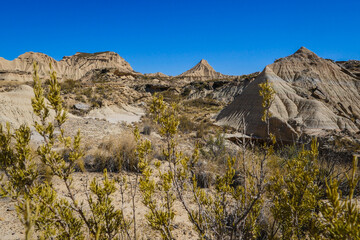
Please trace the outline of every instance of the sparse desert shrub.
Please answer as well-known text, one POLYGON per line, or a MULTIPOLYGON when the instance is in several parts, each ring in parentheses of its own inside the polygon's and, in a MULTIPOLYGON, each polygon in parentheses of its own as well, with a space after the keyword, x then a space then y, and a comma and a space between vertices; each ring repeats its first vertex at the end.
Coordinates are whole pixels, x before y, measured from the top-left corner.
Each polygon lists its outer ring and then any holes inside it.
POLYGON ((76 94, 75 99, 77 101, 82 102, 86 102, 86 99, 84 95, 80 94, 76 94))
POLYGON ((49 166, 46 165, 42 163, 40 163, 37 165, 37 169, 39 176, 40 180, 42 181, 51 182, 54 175, 53 174, 49 166))
POLYGON ((121 165, 119 157, 108 151, 101 149, 100 149, 96 151, 96 153, 91 157, 92 163, 92 165, 86 164, 89 168, 88 170, 91 171, 100 172, 104 170, 104 169, 108 169, 109 172, 119 172, 121 168, 121 165))
MULTIPOLYGON (((249 171, 246 180, 249 184, 245 187, 238 185, 234 186, 236 158, 227 158, 226 171, 216 176, 214 188, 210 188, 206 191, 197 184, 201 183, 203 187, 209 186, 212 176, 205 174, 199 174, 200 172, 205 173, 204 169, 197 169, 196 167, 199 160, 199 152, 198 145, 195 149, 192 156, 186 156, 177 150, 177 145, 175 139, 178 129, 179 122, 176 113, 176 107, 172 106, 169 112, 162 99, 164 98, 155 96, 152 102, 151 109, 152 115, 156 122, 160 123, 160 133, 165 139, 165 143, 164 155, 168 164, 168 170, 160 172, 160 181, 157 185, 164 186, 161 188, 155 188, 155 182, 151 180, 149 172, 145 176, 144 183, 147 191, 142 190, 146 198, 146 203, 151 211, 149 214, 151 226, 161 232, 164 239, 172 238, 171 231, 173 227, 173 202, 175 197, 179 199, 188 214, 190 220, 198 234, 200 239, 248 239, 255 238, 259 235, 258 218, 262 203, 262 194, 265 188, 265 180, 264 163, 268 155, 258 162, 256 170, 245 169, 249 171), (154 188, 158 190, 162 196, 157 198, 164 199, 163 204, 168 207, 159 213, 158 204, 152 204, 153 199, 151 197, 154 192, 154 188), (195 202, 196 208, 190 208, 188 200, 184 199, 185 189, 190 189, 192 196, 191 201, 195 202), (162 214, 163 218, 159 219, 158 214, 162 214), (170 231, 161 230, 164 228, 170 231)), ((161 163, 157 162, 155 166, 159 169, 161 163)))
POLYGON ((206 129, 206 124, 202 122, 199 125, 198 123, 196 134, 196 138, 204 138, 207 132, 206 129))
POLYGON ((186 97, 190 95, 191 91, 191 89, 189 88, 187 88, 180 94, 184 97, 186 97))
POLYGON ((118 172, 122 170, 135 172, 139 172, 137 159, 135 155, 135 151, 136 145, 134 138, 131 134, 127 133, 119 136, 113 136, 105 140, 99 144, 98 148, 92 156, 93 160, 93 164, 89 170, 101 172, 106 169, 110 172, 118 172))
POLYGON ((349 189, 349 193, 344 199, 341 192, 339 188, 338 182, 334 179, 330 179, 326 184, 327 188, 327 197, 328 201, 322 202, 321 211, 323 217, 321 223, 324 230, 323 237, 330 239, 360 239, 360 211, 358 206, 357 201, 354 197, 354 193, 357 186, 360 178, 356 175, 357 169, 358 159, 354 155, 353 161, 353 165, 352 170, 350 176, 346 174, 347 182, 349 189))
POLYGON ((222 105, 214 99, 208 98, 201 98, 199 99, 189 100, 184 103, 185 106, 199 108, 199 109, 208 108, 218 107, 222 105))
POLYGON ((293 159, 293 158, 297 157, 302 150, 303 146, 299 146, 294 143, 295 144, 289 145, 283 145, 281 148, 277 149, 276 154, 280 157, 285 160, 293 159))
POLYGON ((172 103, 176 103, 180 102, 181 98, 181 95, 174 92, 174 90, 170 89, 162 92, 161 91, 161 96, 163 96, 163 99, 167 102, 172 103))
POLYGON ((92 96, 93 92, 91 88, 89 87, 90 88, 86 88, 82 91, 82 95, 86 96, 89 100, 92 96))
MULTIPOLYGON (((159 124, 160 134, 165 139, 166 145, 163 151, 163 154, 169 166, 168 170, 162 171, 160 167, 162 162, 158 161, 155 164, 157 175, 160 178, 157 184, 153 178, 153 169, 149 167, 149 162, 144 161, 141 163, 143 175, 140 180, 140 188, 144 205, 149 209, 146 215, 145 215, 150 227, 160 233, 163 239, 174 239, 173 235, 175 211, 174 210, 174 204, 176 197, 176 193, 174 187, 174 174, 172 166, 178 162, 180 157, 178 152, 176 152, 176 146, 174 139, 177 133, 179 122, 177 114, 177 106, 173 103, 170 107, 164 102, 162 94, 159 96, 155 93, 150 106, 150 115, 155 123, 159 124)), ((146 144, 144 147, 138 150, 146 151, 146 144)))
MULTIPOLYGON (((270 191, 273 195, 273 205, 271 208, 272 214, 274 218, 274 229, 278 228, 282 239, 302 239, 311 234, 316 234, 320 230, 316 228, 319 224, 319 217, 316 211, 314 211, 320 207, 321 194, 319 187, 316 183, 316 180, 319 174, 319 170, 317 166, 318 147, 315 139, 312 144, 311 150, 303 150, 294 158, 287 161, 282 173, 271 178, 270 191)), ((276 231, 274 231, 269 235, 274 236, 276 231)))
POLYGON ((260 89, 259 91, 259 95, 263 97, 262 101, 263 111, 262 121, 266 123, 266 130, 267 136, 269 140, 272 138, 270 131, 269 122, 270 122, 270 118, 272 115, 271 111, 270 113, 270 108, 275 98, 275 91, 273 87, 273 84, 266 79, 266 81, 260 84, 259 85, 260 89))
POLYGON ((147 125, 144 125, 142 133, 145 135, 150 135, 152 131, 152 126, 145 124, 147 125))
POLYGON ((60 84, 62 90, 65 94, 74 92, 75 88, 79 88, 80 86, 80 84, 76 81, 72 79, 67 79, 60 84))
MULTIPOLYGON (((86 172, 85 165, 83 158, 81 158, 77 160, 74 166, 74 170, 77 172, 86 172)), ((70 159, 71 151, 68 149, 63 149, 60 153, 62 156, 65 162, 67 162, 71 161, 70 159)), ((47 168, 48 170, 48 167, 47 168)))
POLYGON ((222 132, 217 132, 215 136, 210 135, 206 142, 206 143, 201 150, 201 153, 204 158, 212 162, 214 162, 222 166, 227 163, 226 162, 229 155, 229 151, 227 149, 225 145, 225 136, 222 132))
POLYGON ((195 176, 197 181, 197 186, 199 186, 201 188, 208 188, 212 186, 215 182, 215 177, 214 173, 210 172, 211 171, 198 170, 195 172, 195 176))
POLYGON ((181 116, 179 119, 180 123, 179 126, 179 130, 184 133, 189 133, 195 130, 196 128, 197 130, 196 125, 191 119, 186 116, 181 116))

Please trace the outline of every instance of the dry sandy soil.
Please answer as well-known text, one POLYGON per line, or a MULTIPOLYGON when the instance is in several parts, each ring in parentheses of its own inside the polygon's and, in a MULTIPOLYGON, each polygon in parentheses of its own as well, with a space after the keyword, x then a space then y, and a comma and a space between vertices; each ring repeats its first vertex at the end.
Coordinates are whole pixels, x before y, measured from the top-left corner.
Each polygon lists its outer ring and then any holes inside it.
MULTIPOLYGON (((0 199, 0 240, 7 240, 24 239, 24 229, 17 216, 14 206, 15 202, 7 198, 0 199)), ((174 236, 178 239, 196 239, 197 235, 188 220, 186 212, 182 207, 180 203, 176 201, 175 208, 176 214, 174 236)), ((136 208, 136 214, 138 229, 138 233, 141 239, 162 239, 156 233, 147 226, 145 215, 147 211, 146 207, 141 202, 141 196, 138 190, 135 200, 136 208)), ((87 182, 89 183, 94 177, 101 181, 103 175, 99 173, 74 173, 74 189, 77 193, 76 197, 80 202, 86 200, 85 191, 87 182)), ((130 195, 128 190, 125 197, 125 206, 124 211, 128 218, 132 217, 131 200, 130 195)), ((63 197, 66 192, 66 188, 59 179, 54 178, 53 182, 58 194, 63 197)), ((114 204, 120 208, 121 208, 121 195, 118 190, 114 195, 114 204)), ((115 177, 119 175, 111 173, 109 177, 115 177)), ((130 178, 134 177, 133 173, 130 178)))

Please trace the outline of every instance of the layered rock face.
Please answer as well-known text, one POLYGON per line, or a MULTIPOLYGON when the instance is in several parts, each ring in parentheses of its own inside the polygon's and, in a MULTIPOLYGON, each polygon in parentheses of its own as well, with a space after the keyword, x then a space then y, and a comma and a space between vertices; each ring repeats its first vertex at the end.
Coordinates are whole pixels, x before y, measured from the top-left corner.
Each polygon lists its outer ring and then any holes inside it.
POLYGON ((317 134, 325 130, 347 130, 351 132, 355 132, 359 131, 360 119, 359 115, 360 109, 359 80, 342 71, 341 67, 330 61, 321 58, 305 48, 301 48, 291 56, 281 59, 266 67, 260 75, 244 89, 242 93, 228 106, 221 111, 217 117, 217 120, 220 124, 229 125, 238 129, 242 128, 245 122, 247 134, 253 134, 259 137, 266 137, 265 124, 260 120, 263 113, 262 98, 259 94, 259 84, 268 80, 273 86, 276 93, 275 99, 270 109, 272 116, 270 120, 270 130, 280 139, 284 141, 293 141, 300 133, 317 134))
POLYGON ((215 71, 209 64, 206 60, 202 59, 199 63, 189 70, 177 76, 177 77, 182 78, 187 78, 195 80, 204 80, 217 79, 221 79, 227 77, 227 76, 215 71))
POLYGON ((351 60, 347 61, 337 61, 336 63, 340 66, 345 69, 345 72, 348 71, 347 73, 349 73, 355 77, 356 78, 360 79, 360 61, 356 60, 351 60))
POLYGON ((32 81, 33 63, 35 60, 39 66, 39 77, 48 77, 50 69, 49 64, 51 63, 53 70, 55 70, 59 79, 69 79, 78 80, 89 72, 95 69, 116 69, 121 72, 134 72, 129 63, 128 63, 116 53, 112 52, 101 52, 92 54, 86 53, 77 53, 72 56, 66 56, 61 61, 57 61, 50 57, 42 53, 28 52, 11 61, 9 61, 3 58, 0 58, 0 80, 11 81, 17 81, 21 82, 32 81))

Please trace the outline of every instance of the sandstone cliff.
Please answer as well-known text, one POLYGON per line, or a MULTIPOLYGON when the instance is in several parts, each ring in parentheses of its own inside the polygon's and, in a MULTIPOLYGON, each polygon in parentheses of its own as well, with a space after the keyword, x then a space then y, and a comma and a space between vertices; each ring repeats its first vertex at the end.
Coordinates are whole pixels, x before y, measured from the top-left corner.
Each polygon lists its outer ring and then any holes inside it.
POLYGON ((43 53, 27 52, 12 61, 9 61, 0 57, 0 80, 11 81, 17 81, 21 82, 32 81, 33 63, 34 61, 38 62, 39 68, 39 73, 40 77, 48 77, 50 69, 49 65, 50 63, 56 72, 59 79, 69 79, 78 80, 89 72, 95 69, 116 69, 120 72, 134 72, 129 63, 128 63, 116 53, 112 52, 101 52, 92 54, 86 53, 77 53, 72 56, 66 56, 61 61, 57 61, 43 53))

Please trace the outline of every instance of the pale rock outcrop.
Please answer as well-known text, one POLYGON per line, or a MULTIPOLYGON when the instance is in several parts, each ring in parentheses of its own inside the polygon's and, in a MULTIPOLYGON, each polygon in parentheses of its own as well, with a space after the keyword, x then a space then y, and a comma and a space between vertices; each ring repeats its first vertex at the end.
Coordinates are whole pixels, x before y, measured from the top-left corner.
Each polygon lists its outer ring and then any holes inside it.
POLYGON ((39 76, 42 78, 48 78, 50 70, 49 64, 51 63, 53 70, 55 70, 59 79, 70 79, 77 80, 81 78, 89 72, 95 69, 116 69, 121 72, 134 72, 129 63, 128 63, 116 53, 112 52, 102 52, 90 54, 91 53, 77 53, 72 56, 65 56, 61 61, 57 61, 43 53, 27 52, 12 61, 9 61, 3 58, 0 58, 0 80, 11 81, 17 81, 21 82, 32 81, 33 63, 35 60, 39 66, 39 76))
POLYGON ((112 106, 104 106, 100 108, 91 110, 85 117, 86 118, 104 119, 105 120, 111 123, 115 123, 122 122, 131 123, 140 121, 141 116, 145 115, 144 109, 139 107, 127 105, 125 105, 120 108, 119 107, 115 105, 110 105, 112 106))
POLYGON ((272 116, 270 120, 270 131, 274 133, 278 139, 285 141, 293 141, 301 132, 310 133, 326 130, 342 130, 346 129, 351 132, 359 131, 358 127, 351 118, 357 116, 360 104, 360 98, 356 83, 357 80, 342 72, 339 66, 318 56, 305 48, 301 48, 294 54, 288 57, 278 60, 274 63, 266 67, 260 75, 244 89, 242 93, 229 105, 220 112, 217 117, 218 123, 222 125, 229 125, 237 129, 242 129, 243 124, 246 124, 246 133, 261 137, 266 137, 266 124, 260 120, 263 114, 262 98, 259 94, 259 84, 268 80, 273 86, 276 93, 274 101, 270 109, 272 116), (318 98, 310 95, 317 90, 323 95, 325 99, 318 98), (338 103, 341 103, 344 109, 339 113, 338 103), (344 113, 349 107, 351 110, 344 113))
MULTIPOLYGON (((10 123, 11 127, 16 128, 25 123, 28 126, 33 126, 35 121, 39 121, 38 117, 33 113, 33 109, 31 104, 31 100, 34 96, 33 90, 30 86, 22 85, 12 91, 8 92, 0 92, 0 124, 5 125, 7 121, 10 123)), ((51 110, 51 116, 55 116, 53 110, 51 110)))

